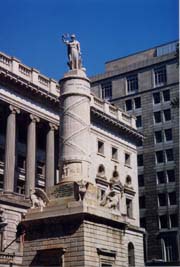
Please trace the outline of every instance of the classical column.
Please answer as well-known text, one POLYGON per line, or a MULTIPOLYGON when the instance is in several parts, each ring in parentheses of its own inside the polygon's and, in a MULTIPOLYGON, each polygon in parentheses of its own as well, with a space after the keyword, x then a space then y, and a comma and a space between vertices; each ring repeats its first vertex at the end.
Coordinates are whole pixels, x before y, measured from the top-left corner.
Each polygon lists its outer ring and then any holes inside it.
POLYGON ((46 189, 54 185, 55 175, 55 135, 54 130, 57 130, 58 128, 57 126, 51 123, 49 123, 49 127, 46 139, 46 168, 45 172, 46 182, 46 189))
POLYGON ((26 167, 26 174, 25 193, 26 197, 29 197, 30 195, 31 190, 33 191, 35 187, 35 182, 36 164, 36 122, 39 122, 40 120, 39 118, 31 114, 30 117, 30 122, 28 126, 27 133, 27 148, 26 167))
POLYGON ((8 116, 7 121, 6 136, 5 155, 5 160, 4 179, 4 191, 9 192, 13 192, 14 190, 14 183, 15 163, 15 155, 16 135, 16 113, 20 113, 20 110, 17 108, 11 105, 9 106, 10 112, 10 113, 8 116))

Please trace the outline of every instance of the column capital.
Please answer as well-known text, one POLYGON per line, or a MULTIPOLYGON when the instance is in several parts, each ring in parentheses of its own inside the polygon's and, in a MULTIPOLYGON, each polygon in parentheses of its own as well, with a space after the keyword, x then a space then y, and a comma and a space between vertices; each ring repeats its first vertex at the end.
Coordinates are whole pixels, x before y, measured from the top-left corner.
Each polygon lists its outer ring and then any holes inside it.
POLYGON ((36 123, 34 122, 39 122, 40 121, 39 117, 35 116, 37 115, 31 114, 30 113, 30 118, 32 121, 32 122, 36 123))
POLYGON ((50 122, 49 124, 50 130, 54 130, 53 131, 58 129, 58 125, 54 124, 50 122))
POLYGON ((16 114, 16 113, 19 114, 20 113, 20 109, 12 105, 9 105, 9 110, 10 108, 11 113, 16 114))

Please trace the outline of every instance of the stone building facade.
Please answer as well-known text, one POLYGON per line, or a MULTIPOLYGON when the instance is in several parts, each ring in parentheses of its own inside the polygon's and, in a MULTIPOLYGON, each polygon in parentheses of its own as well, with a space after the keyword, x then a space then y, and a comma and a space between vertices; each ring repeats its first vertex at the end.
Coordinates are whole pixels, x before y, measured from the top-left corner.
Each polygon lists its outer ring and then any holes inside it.
POLYGON ((142 142, 143 135, 137 131, 134 117, 108 103, 96 97, 90 93, 90 82, 83 70, 70 71, 58 82, 44 76, 34 69, 28 67, 15 58, 0 53, 0 179, 0 210, 1 214, 0 229, 0 266, 78 266, 109 267, 144 266, 143 255, 143 230, 139 225, 139 213, 137 175, 137 153, 136 146, 142 142))
POLYGON ((137 157, 138 165, 139 197, 140 213, 140 225, 146 229, 146 233, 144 238, 145 252, 145 260, 148 262, 153 260, 157 260, 167 264, 176 265, 180 260, 180 210, 179 163, 179 112, 178 108, 179 94, 178 59, 177 42, 176 41, 122 58, 113 60, 106 63, 106 73, 91 77, 91 81, 92 91, 99 97, 109 100, 113 104, 121 108, 136 117, 136 125, 139 132, 143 133, 144 137, 144 142, 139 144, 137 157))

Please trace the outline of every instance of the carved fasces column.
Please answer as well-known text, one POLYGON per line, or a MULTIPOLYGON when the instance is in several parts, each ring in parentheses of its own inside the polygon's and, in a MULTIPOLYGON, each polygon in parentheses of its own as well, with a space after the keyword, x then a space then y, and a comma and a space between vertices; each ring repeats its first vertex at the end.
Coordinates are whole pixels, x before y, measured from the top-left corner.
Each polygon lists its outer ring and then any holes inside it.
POLYGON ((45 171, 46 183, 46 190, 50 187, 54 185, 55 175, 55 135, 54 131, 58 129, 59 128, 55 125, 51 123, 49 123, 49 127, 46 139, 46 167, 45 171))
POLYGON ((9 192, 13 192, 14 190, 14 183, 15 163, 15 155, 16 135, 16 114, 20 113, 20 110, 17 108, 11 105, 9 106, 10 112, 10 113, 8 116, 7 121, 6 136, 5 155, 5 160, 4 179, 4 191, 9 192))
POLYGON ((36 122, 39 122, 40 120, 38 117, 31 114, 30 117, 30 122, 28 126, 27 135, 27 148, 26 167, 26 174, 25 193, 26 197, 29 197, 32 189, 32 191, 33 191, 35 187, 35 182, 36 164, 36 122))

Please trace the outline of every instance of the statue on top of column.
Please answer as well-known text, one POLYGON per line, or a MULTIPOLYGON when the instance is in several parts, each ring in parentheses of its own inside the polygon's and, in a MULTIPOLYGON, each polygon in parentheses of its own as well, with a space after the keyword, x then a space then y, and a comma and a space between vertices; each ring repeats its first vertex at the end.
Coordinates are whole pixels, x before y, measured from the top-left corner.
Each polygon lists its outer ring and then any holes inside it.
POLYGON ((76 40, 76 37, 73 33, 70 37, 71 39, 69 40, 69 34, 65 34, 63 35, 62 36, 62 40, 67 46, 67 50, 69 62, 67 63, 70 69, 71 70, 78 69, 82 69, 82 63, 80 47, 80 43, 76 40))

